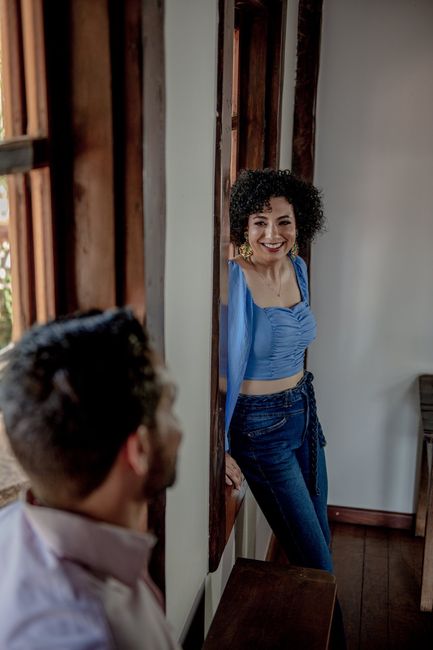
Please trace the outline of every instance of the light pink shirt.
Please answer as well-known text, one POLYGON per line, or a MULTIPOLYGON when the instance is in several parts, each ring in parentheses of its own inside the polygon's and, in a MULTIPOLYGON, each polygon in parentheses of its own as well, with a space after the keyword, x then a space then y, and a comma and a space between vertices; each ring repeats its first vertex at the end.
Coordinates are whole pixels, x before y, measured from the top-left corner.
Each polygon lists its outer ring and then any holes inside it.
POLYGON ((170 650, 178 648, 157 598, 157 589, 147 574, 147 565, 154 540, 153 536, 106 524, 64 511, 32 505, 28 502, 18 501, 0 511, 0 650, 136 650, 170 650))

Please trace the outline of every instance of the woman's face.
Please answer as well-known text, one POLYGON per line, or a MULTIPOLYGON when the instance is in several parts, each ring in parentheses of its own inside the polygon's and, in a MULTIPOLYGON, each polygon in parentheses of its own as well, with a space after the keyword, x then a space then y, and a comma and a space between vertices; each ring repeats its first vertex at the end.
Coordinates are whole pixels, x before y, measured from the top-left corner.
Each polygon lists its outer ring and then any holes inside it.
POLYGON ((293 207, 284 197, 275 197, 270 199, 270 209, 266 208, 261 212, 255 213, 249 216, 247 233, 248 235, 248 240, 253 251, 253 260, 264 264, 269 263, 273 263, 287 255, 295 242, 296 238, 296 220, 293 207))

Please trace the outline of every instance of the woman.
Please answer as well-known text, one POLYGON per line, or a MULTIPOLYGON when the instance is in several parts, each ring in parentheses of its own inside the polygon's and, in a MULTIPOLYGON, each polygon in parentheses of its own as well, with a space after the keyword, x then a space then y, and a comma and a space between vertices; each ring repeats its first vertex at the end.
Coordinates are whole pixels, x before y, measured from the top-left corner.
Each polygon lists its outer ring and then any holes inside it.
POLYGON ((332 561, 329 548, 330 534, 327 517, 327 478, 324 451, 325 440, 317 417, 312 374, 304 371, 304 353, 316 336, 316 323, 309 306, 307 267, 298 254, 298 246, 308 242, 323 228, 324 220, 320 195, 314 187, 299 180, 289 172, 267 169, 242 171, 232 190, 230 209, 231 236, 240 253, 229 265, 228 344, 228 381, 226 407, 227 450, 226 459, 226 481, 239 488, 242 472, 290 562, 298 565, 332 571, 332 561))

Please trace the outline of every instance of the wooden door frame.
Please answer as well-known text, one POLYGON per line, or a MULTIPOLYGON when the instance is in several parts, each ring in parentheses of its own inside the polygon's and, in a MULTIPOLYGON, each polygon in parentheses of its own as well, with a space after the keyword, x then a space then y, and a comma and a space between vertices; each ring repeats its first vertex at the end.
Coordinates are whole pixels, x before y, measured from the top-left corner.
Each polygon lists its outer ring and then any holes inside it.
MULTIPOLYGON (((221 378, 227 375, 220 343, 220 336, 227 328, 226 312, 220 307, 226 302, 227 290, 227 264, 229 245, 229 220, 230 168, 232 113, 233 36, 235 23, 235 0, 219 0, 218 56, 216 144, 214 219, 213 294, 211 372, 210 494, 209 503, 209 571, 216 571, 243 498, 242 494, 225 485, 225 442, 224 430, 225 394, 221 387, 221 378)), ((244 82, 248 89, 243 108, 241 99, 240 119, 248 125, 242 137, 241 154, 241 164, 255 167, 278 166, 280 133, 284 46, 286 15, 286 0, 246 0, 237 4, 250 14, 245 15, 246 35, 244 43, 240 42, 241 56, 244 61, 244 82), (265 44, 266 50, 265 62, 261 61, 260 74, 255 70, 258 46, 263 54, 265 44), (274 39, 268 48, 266 37, 269 29, 274 39), (266 19, 266 35, 259 20, 261 15, 266 19), (260 95, 259 102, 249 101, 249 95, 260 95), (258 43, 256 37, 260 33, 263 41, 258 43), (270 110, 273 101, 274 110, 270 110)))

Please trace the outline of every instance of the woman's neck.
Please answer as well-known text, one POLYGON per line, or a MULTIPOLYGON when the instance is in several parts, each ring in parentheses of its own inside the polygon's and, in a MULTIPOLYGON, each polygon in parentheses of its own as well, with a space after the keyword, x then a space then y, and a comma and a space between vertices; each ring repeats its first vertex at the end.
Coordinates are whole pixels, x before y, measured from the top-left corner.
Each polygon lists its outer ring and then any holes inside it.
POLYGON ((250 259, 250 263, 253 268, 261 275, 273 280, 279 280, 286 271, 288 267, 289 263, 287 257, 277 260, 274 262, 265 262, 258 260, 254 259, 254 255, 250 259))

